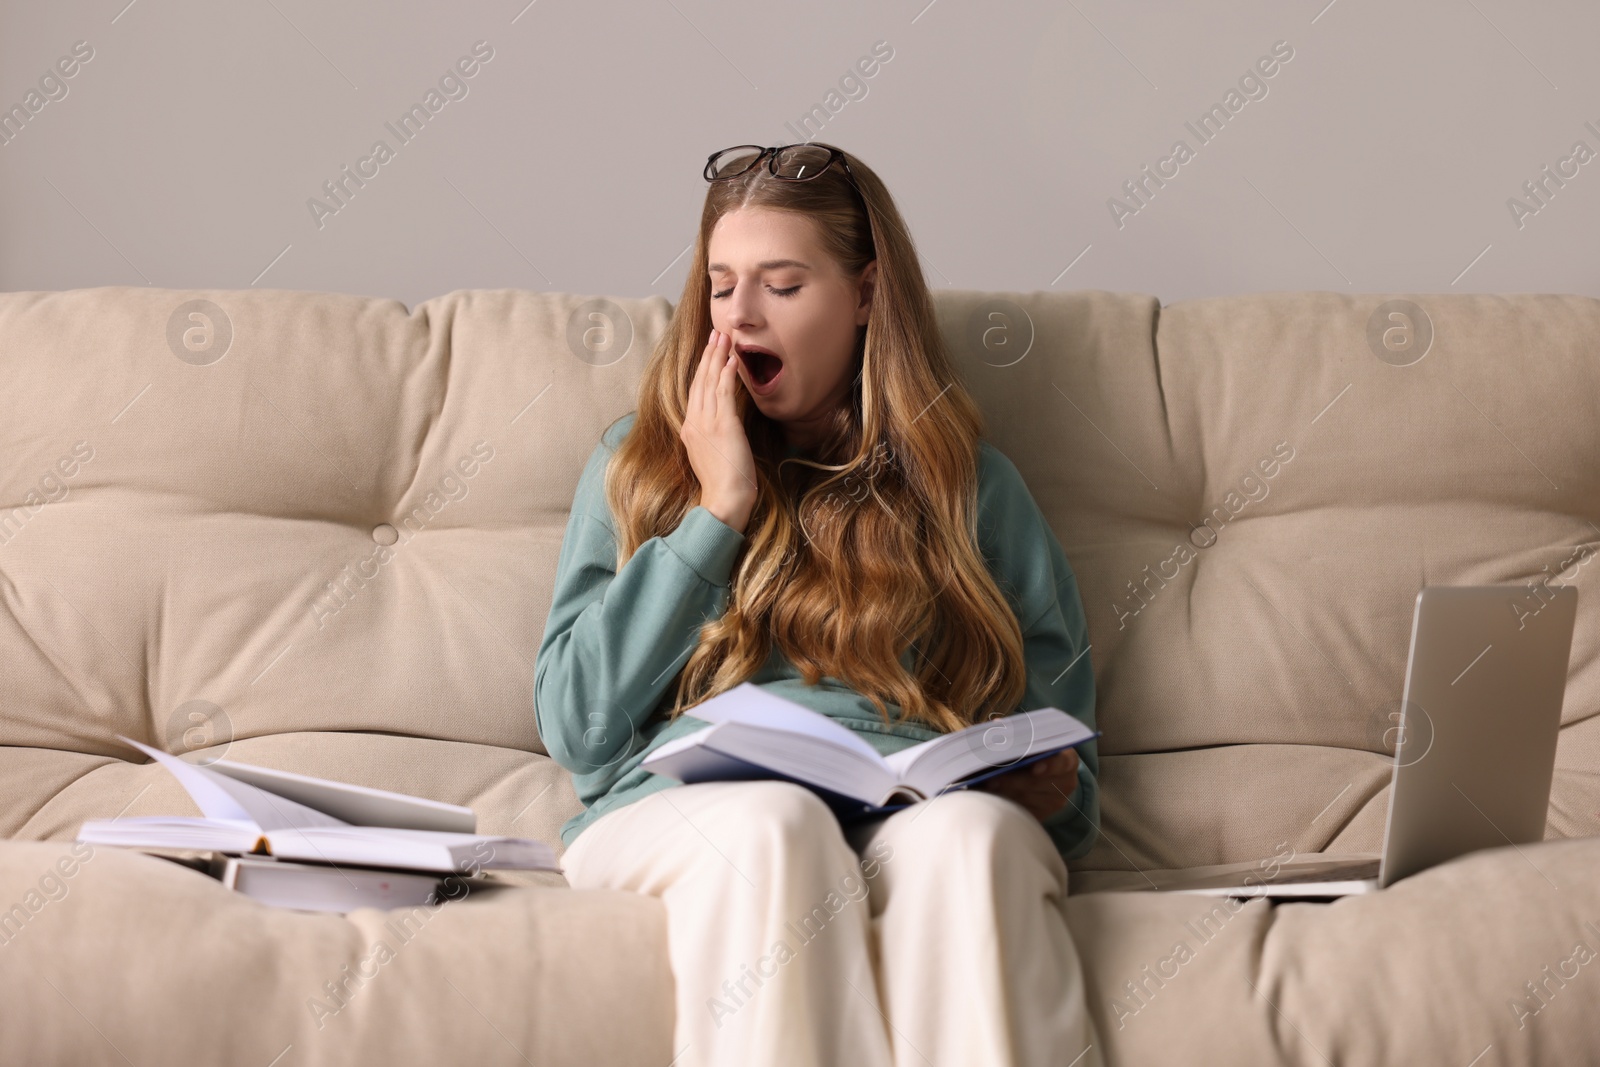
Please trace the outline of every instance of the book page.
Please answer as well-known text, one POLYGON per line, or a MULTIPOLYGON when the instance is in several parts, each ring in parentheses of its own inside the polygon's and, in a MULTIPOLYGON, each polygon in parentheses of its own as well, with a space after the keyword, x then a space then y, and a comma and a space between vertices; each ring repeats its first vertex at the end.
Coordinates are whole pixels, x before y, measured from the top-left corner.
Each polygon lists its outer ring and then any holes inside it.
POLYGON ((267 834, 270 851, 275 857, 323 863, 350 863, 418 870, 469 871, 477 869, 557 869, 553 850, 543 842, 526 838, 376 827, 339 827, 291 828, 267 834))
POLYGON ((686 710, 685 714, 714 723, 735 722, 807 736, 828 742, 886 770, 888 766, 876 750, 853 731, 841 725, 828 716, 771 693, 752 683, 745 682, 721 694, 686 710))
POLYGON ((207 818, 236 822, 249 821, 264 831, 296 827, 325 826, 345 826, 343 821, 295 802, 189 762, 121 735, 117 735, 120 740, 150 756, 169 770, 177 779, 207 818))
POLYGON ((985 721, 893 754, 886 761, 902 780, 930 796, 982 769, 1015 764, 1038 752, 1072 746, 1094 737, 1096 732, 1058 708, 1043 708, 985 721))
POLYGON ((250 764, 244 764, 218 759, 207 767, 211 771, 262 789, 279 797, 292 800, 334 817, 350 825, 394 827, 450 832, 473 833, 476 828, 476 817, 471 808, 404 794, 250 764))
POLYGON ((92 843, 134 848, 157 848, 191 850, 247 852, 255 848, 261 837, 261 832, 254 822, 178 816, 137 816, 98 820, 84 820, 76 840, 92 843))

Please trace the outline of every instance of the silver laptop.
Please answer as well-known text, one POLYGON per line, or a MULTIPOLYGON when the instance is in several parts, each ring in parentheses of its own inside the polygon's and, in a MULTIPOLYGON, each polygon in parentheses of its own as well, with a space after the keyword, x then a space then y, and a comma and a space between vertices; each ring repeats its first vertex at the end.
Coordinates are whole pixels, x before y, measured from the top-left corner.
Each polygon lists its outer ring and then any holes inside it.
POLYGON ((1543 838, 1575 618, 1577 590, 1571 587, 1488 586, 1425 586, 1417 597, 1392 769, 1390 800, 1381 855, 1255 861, 1173 873, 1156 889, 1228 897, 1331 898, 1374 891, 1427 868, 1479 849, 1538 842, 1543 838))

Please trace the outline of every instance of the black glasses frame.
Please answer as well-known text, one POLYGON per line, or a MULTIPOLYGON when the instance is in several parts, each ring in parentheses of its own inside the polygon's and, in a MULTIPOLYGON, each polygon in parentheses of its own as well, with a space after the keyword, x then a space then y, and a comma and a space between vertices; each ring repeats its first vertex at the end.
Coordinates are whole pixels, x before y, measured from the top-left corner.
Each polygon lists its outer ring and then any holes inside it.
POLYGON ((702 174, 708 182, 726 180, 740 176, 766 161, 769 173, 774 179, 785 181, 806 181, 814 179, 826 171, 836 162, 842 165, 849 181, 859 194, 860 190, 843 152, 836 148, 808 142, 783 146, 767 147, 755 145, 738 145, 712 153, 708 158, 702 174), (829 153, 827 161, 812 173, 803 177, 795 177, 779 174, 777 168, 777 155, 786 149, 803 147, 823 148, 829 153), (717 175, 712 172, 712 165, 718 157, 740 148, 749 148, 757 153, 749 165, 736 172, 717 175))

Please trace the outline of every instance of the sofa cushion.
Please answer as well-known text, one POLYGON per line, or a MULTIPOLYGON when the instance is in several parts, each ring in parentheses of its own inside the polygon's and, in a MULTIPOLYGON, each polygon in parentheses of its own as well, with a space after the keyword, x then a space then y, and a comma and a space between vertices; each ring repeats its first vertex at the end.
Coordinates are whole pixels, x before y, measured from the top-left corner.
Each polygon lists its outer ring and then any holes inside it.
POLYGON ((1591 1019, 1600 978, 1600 838, 1484 850, 1424 871, 1377 893, 1325 903, 1273 903, 1147 892, 1089 892, 1068 899, 1068 920, 1083 961, 1090 1009, 1095 1016, 1107 1064, 1272 1064, 1321 1067, 1331 1064, 1600 1064, 1600 1030, 1591 1019))
MULTIPOLYGON (((270 1063, 292 1046, 294 1063, 661 1064, 671 1060, 672 985, 660 901, 630 892, 546 888, 553 875, 525 876, 529 888, 476 892, 423 916, 363 909, 345 916, 311 915, 264 907, 166 859, 61 842, 5 842, 0 854, 0 996, 9 1017, 31 1025, 0 1027, 0 1063, 270 1063), (138 974, 138 996, 105 974, 138 974)), ((1468 1063, 1492 1048, 1484 1063, 1600 1063, 1600 1033, 1586 1016, 1600 972, 1600 839, 1489 849, 1430 869, 1377 894, 1322 904, 1281 904, 1138 892, 1087 892, 1070 897, 1067 909, 1107 1067, 1153 1063, 1322 1064, 1331 1063, 1468 1063)))
POLYGON ((1581 591, 1547 831, 1552 839, 1600 833, 1600 617, 1593 609, 1600 502, 1600 300, 1572 295, 1416 294, 1397 310, 1389 296, 1282 291, 1186 301, 1164 307, 1137 293, 977 294, 936 293, 945 335, 964 342, 962 371, 983 407, 993 442, 1014 461, 1063 544, 1084 600, 1098 697, 1104 835, 1073 870, 1176 868, 1257 859, 1286 841, 1300 852, 1380 849, 1415 594, 1426 584, 1526 584, 1529 613, 1540 606, 1539 582, 1574 585, 1581 591), (992 333, 1010 337, 987 354, 971 339, 992 333))
POLYGON ((533 665, 573 486, 601 425, 627 408, 647 337, 659 333, 669 309, 662 298, 608 302, 591 316, 584 298, 508 291, 462 291, 408 309, 395 300, 269 290, 195 291, 114 288, 0 294, 0 490, 0 549, 5 575, 0 641, 8 665, 0 744, 124 757, 116 732, 176 748, 188 730, 210 739, 311 731, 394 733, 540 752, 531 705, 533 665), (621 349, 601 356, 571 339, 581 323, 586 344, 602 333, 621 349))
POLYGON ((0 1061, 9 1064, 272 1064, 285 1065, 665 1063, 672 1033, 672 984, 660 901, 644 895, 606 890, 573 892, 551 873, 544 885, 452 891, 438 907, 311 914, 270 907, 228 890, 202 873, 161 858, 111 848, 13 841, 0 846, 0 995, 8 1025, 0 1029, 0 1061))

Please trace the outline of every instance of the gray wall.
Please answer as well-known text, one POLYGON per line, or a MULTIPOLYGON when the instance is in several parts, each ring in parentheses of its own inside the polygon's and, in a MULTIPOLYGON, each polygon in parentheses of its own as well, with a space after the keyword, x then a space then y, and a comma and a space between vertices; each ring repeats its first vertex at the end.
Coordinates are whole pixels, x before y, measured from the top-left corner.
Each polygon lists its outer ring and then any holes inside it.
POLYGON ((1564 292, 1600 296, 1600 65, 1600 4, 1553 0, 1531 8, 1506 0, 1164 3, 935 1, 793 4, 691 0, 342 3, 161 0, 44 3, 0 0, 0 108, 12 109, 0 148, 0 290, 128 285, 329 290, 417 301, 458 288, 518 288, 677 299, 704 187, 699 170, 711 150, 738 143, 837 142, 880 172, 908 217, 931 286, 1001 290, 1102 288, 1156 293, 1163 301, 1262 290, 1564 292), (408 142, 388 128, 432 89, 436 111, 408 142), (365 159, 368 177, 341 206, 323 188, 365 159), (476 44, 484 60, 456 81, 448 73, 476 44), (76 44, 93 57, 51 77, 76 44), (1219 132, 1200 125, 1215 104, 1227 117, 1219 132), (368 159, 381 139, 393 156, 368 159), (826 120, 796 133, 808 113, 826 120))

